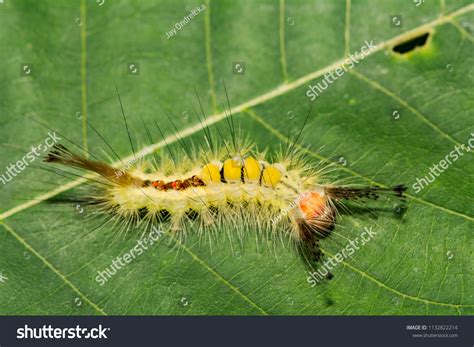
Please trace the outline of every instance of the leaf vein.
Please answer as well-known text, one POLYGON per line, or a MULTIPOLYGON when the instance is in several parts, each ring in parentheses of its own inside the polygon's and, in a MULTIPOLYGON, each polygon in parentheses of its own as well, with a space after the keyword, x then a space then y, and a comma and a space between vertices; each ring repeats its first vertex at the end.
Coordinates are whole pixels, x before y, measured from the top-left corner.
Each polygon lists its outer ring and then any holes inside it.
POLYGON ((64 275, 50 262, 37 251, 24 239, 10 227, 10 226, 3 222, 0 222, 1 225, 18 241, 30 252, 36 256, 40 260, 51 270, 60 278, 76 293, 86 302, 90 305, 98 312, 103 315, 107 315, 107 313, 83 293, 64 275))

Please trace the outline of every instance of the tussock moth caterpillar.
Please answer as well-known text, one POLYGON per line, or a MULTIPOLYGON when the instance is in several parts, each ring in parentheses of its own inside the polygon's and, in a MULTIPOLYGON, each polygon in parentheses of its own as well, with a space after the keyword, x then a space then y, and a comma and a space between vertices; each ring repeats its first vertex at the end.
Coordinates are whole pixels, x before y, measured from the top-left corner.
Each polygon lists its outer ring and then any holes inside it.
MULTIPOLYGON (((43 161, 95 173, 99 177, 93 180, 91 193, 77 199, 97 208, 97 213, 116 221, 124 221, 125 226, 140 225, 147 229, 158 224, 173 235, 180 236, 191 230, 196 230, 200 234, 207 232, 218 232, 223 224, 233 226, 238 232, 244 228, 269 235, 284 235, 294 242, 300 254, 309 266, 317 264, 323 254, 319 247, 319 240, 331 234, 344 201, 376 200, 382 195, 402 198, 406 187, 402 185, 386 188, 375 186, 350 186, 333 184, 325 174, 326 168, 319 163, 309 162, 295 146, 305 125, 286 149, 270 157, 266 151, 261 151, 250 141, 238 137, 231 113, 226 119, 231 135, 231 139, 225 139, 219 130, 214 135, 207 126, 203 126, 204 134, 204 145, 189 147, 179 141, 182 148, 181 153, 173 153, 170 149, 168 154, 150 161, 135 158, 133 163, 124 163, 119 169, 99 160, 87 158, 61 144, 56 144, 43 161)), ((125 125, 130 139, 126 118, 123 112, 125 125)), ((159 124, 155 123, 158 131, 162 134, 159 124)), ((311 113, 309 110, 304 125, 311 113)))

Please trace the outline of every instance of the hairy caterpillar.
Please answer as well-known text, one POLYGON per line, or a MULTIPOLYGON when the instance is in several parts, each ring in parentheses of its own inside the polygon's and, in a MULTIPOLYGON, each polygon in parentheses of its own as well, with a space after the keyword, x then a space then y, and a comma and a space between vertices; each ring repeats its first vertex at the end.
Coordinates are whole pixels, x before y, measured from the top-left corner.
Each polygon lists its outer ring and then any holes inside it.
MULTIPOLYGON (((266 151, 260 152, 251 142, 238 139, 232 119, 230 114, 228 122, 232 139, 226 140, 219 131, 221 147, 217 145, 216 137, 204 126, 205 146, 188 148, 181 143, 184 155, 178 156, 170 151, 168 156, 148 162, 136 157, 133 161, 116 168, 100 160, 91 160, 70 150, 61 144, 56 144, 43 160, 48 163, 56 163, 97 174, 98 178, 93 180, 91 193, 77 199, 97 208, 98 213, 115 220, 126 221, 125 225, 143 225, 147 228, 157 224, 165 225, 172 235, 181 235, 192 228, 200 233, 213 230, 218 232, 221 225, 233 225, 237 230, 245 228, 270 235, 285 235, 296 244, 301 256, 311 267, 320 260, 322 254, 319 247, 319 240, 329 235, 335 226, 339 208, 344 200, 358 201, 365 199, 377 200, 381 194, 402 198, 406 187, 402 185, 386 188, 375 186, 349 186, 332 184, 323 172, 327 169, 320 164, 308 162, 295 146, 302 129, 291 145, 285 150, 269 159, 266 151)), ((122 114, 128 131, 128 127, 124 112, 122 114)))

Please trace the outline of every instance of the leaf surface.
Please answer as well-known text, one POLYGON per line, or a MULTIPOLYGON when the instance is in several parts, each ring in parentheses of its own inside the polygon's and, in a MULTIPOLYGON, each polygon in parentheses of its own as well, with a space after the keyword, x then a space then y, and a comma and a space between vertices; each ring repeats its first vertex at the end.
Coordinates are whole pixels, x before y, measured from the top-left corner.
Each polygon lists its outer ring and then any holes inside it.
MULTIPOLYGON (((335 234, 321 243, 324 251, 334 255, 369 226, 376 231, 374 239, 333 268, 334 279, 312 288, 307 281, 308 272, 293 248, 279 243, 262 244, 250 236, 241 241, 224 233, 209 240, 191 235, 184 244, 165 239, 135 259, 101 287, 94 278, 116 258, 136 246, 137 234, 114 239, 114 227, 95 228, 99 224, 80 213, 80 207, 59 208, 46 202, 46 198, 80 188, 70 180, 30 165, 0 191, 0 314, 223 315, 269 315, 473 314, 473 225, 474 161, 467 151, 427 187, 417 194, 411 186, 459 145, 466 144, 474 131, 473 104, 473 6, 467 1, 424 2, 420 5, 392 0, 376 4, 370 1, 261 1, 257 2, 207 1, 204 9, 167 40, 167 32, 199 3, 188 1, 106 1, 100 6, 96 1, 19 1, 0 3, 1 115, 2 169, 20 160, 31 147, 44 141, 49 131, 30 119, 39 120, 71 140, 102 156, 105 150, 113 161, 117 160, 86 122, 98 129, 122 159, 131 154, 114 86, 118 85, 137 152, 148 144, 142 120, 151 128, 156 118, 171 146, 176 146, 175 132, 187 140, 202 141, 202 132, 192 110, 196 105, 195 87, 209 116, 209 126, 225 128, 222 111, 225 81, 237 123, 261 148, 287 146, 287 131, 298 132, 308 109, 307 85, 315 84, 371 39, 378 48, 334 82, 314 102, 314 111, 302 135, 305 152, 313 161, 336 162, 343 177, 357 181, 388 186, 404 182, 410 187, 407 212, 400 218, 392 201, 381 202, 380 207, 389 211, 370 216, 365 214, 343 215, 335 234), (392 46, 429 31, 428 45, 403 56, 392 53, 392 46), (401 28, 391 25, 390 16, 402 16, 401 28), (174 130, 161 109, 173 111, 174 130), (235 64, 244 66, 243 73, 236 73, 235 64), (131 73, 131 66, 138 67, 138 74, 131 73)), ((163 142, 155 133, 153 143, 163 142)))

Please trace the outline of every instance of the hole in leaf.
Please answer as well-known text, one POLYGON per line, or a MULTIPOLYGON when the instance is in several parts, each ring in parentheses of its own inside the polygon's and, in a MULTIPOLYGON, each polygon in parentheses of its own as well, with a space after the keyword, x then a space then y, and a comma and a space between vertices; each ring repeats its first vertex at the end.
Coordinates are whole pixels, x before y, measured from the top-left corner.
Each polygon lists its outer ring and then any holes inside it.
POLYGON ((405 54, 413 50, 417 47, 423 47, 426 43, 430 34, 429 33, 425 33, 410 40, 399 44, 393 47, 393 51, 400 54, 405 54))

